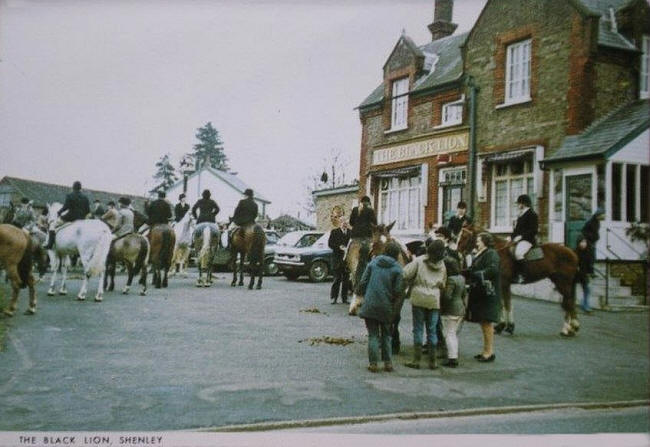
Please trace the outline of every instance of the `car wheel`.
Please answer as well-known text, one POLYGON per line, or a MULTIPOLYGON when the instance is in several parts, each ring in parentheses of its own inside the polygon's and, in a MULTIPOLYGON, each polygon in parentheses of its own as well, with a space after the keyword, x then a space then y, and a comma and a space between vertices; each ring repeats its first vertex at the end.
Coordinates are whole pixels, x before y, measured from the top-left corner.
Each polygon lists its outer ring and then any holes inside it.
POLYGON ((294 272, 285 272, 284 275, 288 280, 296 280, 299 276, 300 275, 294 272))
POLYGON ((322 282, 327 278, 329 271, 328 265, 322 261, 315 261, 311 266, 309 272, 309 277, 311 281, 316 282, 322 282))
POLYGON ((269 276, 274 276, 278 274, 279 270, 278 265, 274 262, 273 258, 269 258, 265 263, 265 274, 269 276))

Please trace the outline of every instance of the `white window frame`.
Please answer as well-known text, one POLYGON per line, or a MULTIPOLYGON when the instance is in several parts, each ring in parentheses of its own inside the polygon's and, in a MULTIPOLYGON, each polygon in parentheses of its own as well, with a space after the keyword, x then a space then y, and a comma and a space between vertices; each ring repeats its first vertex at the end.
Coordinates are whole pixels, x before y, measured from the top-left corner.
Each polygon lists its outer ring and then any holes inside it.
POLYGON ((528 39, 517 42, 507 46, 506 51, 505 93, 504 105, 516 104, 531 101, 531 83, 532 39, 528 39))
POLYGON ((392 86, 391 117, 391 127, 389 132, 406 129, 408 126, 408 100, 409 78, 405 77, 393 81, 392 86))
POLYGON ((460 99, 450 102, 443 104, 441 110, 441 124, 433 128, 437 128, 436 129, 458 125, 463 124, 463 117, 465 96, 463 94, 460 99), (459 110, 456 112, 455 116, 448 118, 448 113, 449 109, 454 108, 459 106, 459 110))
POLYGON ((641 45, 642 53, 641 57, 640 76, 640 82, 639 95, 641 99, 646 99, 650 97, 650 75, 649 71, 650 65, 650 35, 643 35, 641 39, 641 45))
POLYGON ((445 178, 447 174, 454 172, 458 172, 464 183, 463 188, 467 187, 467 171, 466 167, 462 166, 454 167, 440 169, 439 172, 438 181, 439 185, 438 189, 438 199, 437 222, 439 225, 443 223, 444 219, 442 212, 443 208, 444 196, 444 187, 447 185, 440 185, 440 184, 445 182, 445 178))
MULTIPOLYGON (((419 233, 423 232, 424 207, 422 200, 421 188, 424 180, 421 175, 415 175, 407 179, 414 178, 419 179, 419 184, 406 186, 400 184, 400 178, 396 177, 386 178, 379 179, 378 192, 378 209, 379 207, 378 219, 379 223, 390 224, 393 220, 397 220, 392 232, 394 234, 402 234, 419 233), (400 209, 405 207, 399 207, 400 192, 405 193, 407 198, 410 196, 416 197, 418 202, 414 208, 417 208, 417 218, 413 222, 414 226, 403 228, 400 227, 400 209), (392 196, 398 200, 396 212, 391 215, 390 214, 392 196), (388 187, 384 190, 383 183, 387 182, 388 187), (384 196, 386 204, 384 206, 384 196)), ((407 214, 412 206, 408 201, 405 206, 407 214)), ((407 222, 412 219, 407 218, 407 222)))
POLYGON ((536 172, 535 167, 536 159, 533 152, 531 171, 520 174, 510 174, 510 166, 506 175, 497 176, 497 164, 493 163, 491 167, 491 202, 490 231, 497 233, 511 233, 513 229, 512 223, 516 220, 517 216, 511 215, 512 205, 511 189, 512 181, 522 179, 526 187, 528 183, 528 179, 532 179, 532 194, 527 189, 522 193, 534 196, 533 203, 538 199, 537 192, 536 172), (505 221, 507 224, 497 225, 496 218, 496 182, 507 181, 506 197, 508 198, 508 202, 506 208, 507 215, 505 221))

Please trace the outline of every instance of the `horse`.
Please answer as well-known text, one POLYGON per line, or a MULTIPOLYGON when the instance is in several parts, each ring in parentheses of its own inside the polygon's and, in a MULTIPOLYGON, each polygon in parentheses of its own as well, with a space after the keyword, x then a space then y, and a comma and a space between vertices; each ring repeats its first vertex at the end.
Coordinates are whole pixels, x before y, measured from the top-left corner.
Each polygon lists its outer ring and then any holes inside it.
MULTIPOLYGON (((542 260, 524 261, 523 272, 526 283, 534 282, 547 278, 552 281, 556 289, 562 296, 561 306, 565 313, 563 326, 560 335, 567 337, 575 336, 580 327, 575 306, 575 290, 578 268, 578 259, 575 252, 561 244, 555 243, 545 243, 540 245, 544 256, 542 260)), ((514 244, 503 238, 494 236, 495 248, 500 258, 502 312, 501 320, 495 327, 495 332, 500 333, 504 330, 512 335, 515 327, 510 287, 513 281, 515 266, 515 260, 511 249, 514 244)), ((462 228, 457 241, 458 251, 465 255, 469 254, 475 243, 477 235, 486 230, 469 224, 462 228)))
POLYGON ((39 229, 36 225, 32 225, 29 230, 29 234, 31 239, 31 252, 33 261, 37 268, 40 277, 35 282, 40 282, 43 278, 47 270, 47 266, 49 261, 49 251, 45 249, 47 242, 47 234, 39 229))
POLYGON ((20 289, 25 287, 29 287, 29 306, 25 314, 30 315, 35 314, 37 302, 34 285, 35 282, 32 273, 32 241, 28 234, 20 229, 10 224, 0 224, 0 263, 6 271, 12 287, 12 296, 8 307, 3 310, 3 313, 8 316, 13 316, 17 308, 17 301, 20 289))
POLYGON ((210 222, 204 222, 197 225, 193 235, 193 243, 194 249, 197 254, 197 263, 199 274, 196 285, 198 287, 209 287, 212 283, 213 260, 220 243, 221 233, 217 224, 210 222), (204 272, 206 276, 204 280, 203 276, 204 272))
POLYGON ((55 202, 48 206, 48 223, 50 230, 55 231, 53 250, 55 254, 54 259, 53 271, 48 292, 49 297, 55 295, 54 286, 59 265, 62 265, 62 277, 59 292, 62 296, 67 293, 65 285, 68 267, 70 263, 69 256, 78 255, 81 260, 84 272, 82 286, 76 298, 81 301, 85 300, 88 286, 88 280, 94 276, 98 276, 98 283, 95 301, 99 302, 103 300, 103 283, 105 272, 105 265, 112 239, 110 229, 105 223, 97 219, 79 220, 65 224, 56 229, 56 224, 59 219, 57 213, 62 207, 61 203, 55 202))
POLYGON ((0 223, 4 223, 8 224, 12 222, 14 217, 14 207, 12 203, 10 203, 10 206, 4 206, 0 207, 0 223))
POLYGON ((251 277, 248 288, 252 290, 256 275, 258 279, 256 287, 259 291, 262 287, 264 264, 264 251, 266 243, 266 235, 262 227, 258 224, 250 224, 245 226, 240 227, 234 231, 230 243, 230 250, 233 275, 231 286, 243 286, 243 274, 245 258, 248 258, 251 277), (240 255, 239 275, 240 274, 239 282, 237 284, 237 255, 240 255))
MULTIPOLYGON (((350 241, 346 258, 346 264, 350 273, 351 281, 353 289, 353 296, 348 311, 349 315, 357 315, 358 311, 363 303, 363 297, 357 294, 357 288, 364 270, 371 259, 376 256, 384 253, 387 243, 392 241, 398 243, 401 248, 400 253, 397 260, 401 266, 405 266, 412 258, 408 252, 408 250, 401 242, 390 235, 390 232, 396 222, 393 222, 387 226, 383 224, 377 225, 372 225, 372 237, 369 241, 369 252, 365 257, 361 245, 364 241, 356 238, 350 241)), ((400 350, 399 322, 401 321, 401 312, 406 294, 406 289, 398 301, 394 303, 393 308, 395 315, 390 327, 391 332, 393 353, 398 354, 400 350)))
POLYGON ((125 264, 128 276, 126 284, 122 291, 123 294, 128 294, 134 276, 140 273, 140 278, 139 283, 142 287, 140 294, 142 296, 146 295, 147 286, 146 288, 147 265, 150 249, 148 239, 137 233, 130 233, 114 240, 111 246, 106 262, 106 267, 107 273, 104 279, 104 287, 106 291, 114 291, 114 279, 117 263, 121 262, 125 264), (110 284, 107 284, 110 279, 110 284))
POLYGON ((147 236, 150 246, 150 256, 149 261, 152 266, 153 276, 152 282, 156 288, 168 287, 168 274, 171 264, 173 253, 173 249, 175 242, 175 234, 173 229, 167 224, 156 224, 151 227, 147 236))
POLYGON ((187 212, 183 218, 173 226, 176 237, 175 245, 173 254, 172 265, 173 269, 169 276, 173 276, 176 272, 176 268, 178 268, 178 273, 182 274, 185 277, 187 277, 187 273, 186 269, 192 247, 193 221, 191 213, 187 212))

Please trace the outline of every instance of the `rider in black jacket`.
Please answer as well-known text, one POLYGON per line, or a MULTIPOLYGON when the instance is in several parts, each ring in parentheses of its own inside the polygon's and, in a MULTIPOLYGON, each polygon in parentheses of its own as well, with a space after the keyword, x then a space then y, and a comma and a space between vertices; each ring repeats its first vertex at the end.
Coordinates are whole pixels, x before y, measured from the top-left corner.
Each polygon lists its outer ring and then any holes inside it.
POLYGON ((164 191, 158 191, 158 199, 149 204, 146 210, 148 215, 148 222, 147 222, 150 227, 157 224, 167 224, 172 217, 172 211, 171 206, 165 199, 166 195, 164 191))
POLYGON ((245 226, 254 223, 258 215, 258 206, 254 199, 253 191, 250 189, 246 189, 244 194, 247 198, 240 200, 234 212, 232 220, 237 226, 245 226))
POLYGON ((377 224, 376 216, 374 211, 371 206, 370 197, 365 196, 361 199, 361 203, 360 207, 354 207, 351 213, 349 221, 352 228, 351 233, 351 238, 363 237, 368 238, 372 237, 372 226, 377 224))
POLYGON ((58 214, 64 222, 71 222, 76 220, 85 219, 90 212, 90 204, 88 199, 81 191, 81 184, 79 181, 75 181, 73 185, 73 191, 67 195, 63 207, 58 212, 58 214))
POLYGON ((196 219, 196 223, 199 224, 205 222, 216 223, 216 216, 219 212, 219 208, 216 202, 210 198, 211 194, 209 190, 205 189, 202 194, 202 198, 198 200, 192 208, 191 212, 193 217, 196 219), (199 210, 199 214, 197 218, 197 208, 199 210))
POLYGON ((179 195, 179 203, 176 204, 174 209, 175 213, 175 220, 176 222, 180 222, 188 211, 189 211, 189 205, 185 201, 186 196, 183 193, 179 195))

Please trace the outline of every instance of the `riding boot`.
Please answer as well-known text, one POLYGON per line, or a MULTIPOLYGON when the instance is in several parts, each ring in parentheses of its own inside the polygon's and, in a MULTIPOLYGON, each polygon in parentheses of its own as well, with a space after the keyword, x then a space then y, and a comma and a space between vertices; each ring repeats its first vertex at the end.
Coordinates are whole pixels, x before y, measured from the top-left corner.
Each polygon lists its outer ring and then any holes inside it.
POLYGON ((414 353, 413 360, 410 362, 405 364, 407 367, 415 369, 420 369, 420 363, 422 352, 422 346, 420 345, 414 345, 414 353))
POLYGON ((55 232, 54 230, 50 230, 49 232, 48 230, 48 240, 47 244, 45 248, 50 251, 53 247, 55 240, 55 232))
POLYGON ((432 370, 437 369, 437 359, 436 350, 435 346, 430 346, 428 356, 428 368, 432 370))
POLYGON ((515 274, 516 274, 514 282, 518 284, 523 284, 524 282, 523 268, 524 262, 523 260, 516 260, 515 263, 515 274))

